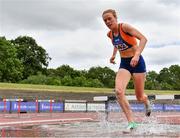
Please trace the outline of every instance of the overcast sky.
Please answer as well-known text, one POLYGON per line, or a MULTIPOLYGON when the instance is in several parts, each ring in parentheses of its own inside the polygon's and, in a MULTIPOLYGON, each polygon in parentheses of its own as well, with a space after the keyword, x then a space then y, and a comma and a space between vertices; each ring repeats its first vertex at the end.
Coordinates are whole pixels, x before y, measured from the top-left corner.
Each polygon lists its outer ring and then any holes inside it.
POLYGON ((49 68, 56 68, 64 64, 67 64, 74 68, 79 70, 88 69, 93 66, 100 66, 102 67, 107 66, 116 71, 119 69, 119 55, 117 55, 116 60, 117 64, 113 65, 109 63, 109 59, 112 53, 113 47, 106 35, 108 30, 103 21, 101 16, 103 11, 110 8, 115 9, 118 15, 118 21, 130 24, 140 31, 148 38, 148 42, 142 54, 146 61, 148 71, 154 71, 158 72, 163 68, 175 64, 180 64, 180 0, 0 0, 0 36, 4 36, 8 39, 14 39, 20 36, 25 36, 25 35, 33 37, 36 41, 38 45, 42 46, 47 52, 52 59, 49 65, 49 68))

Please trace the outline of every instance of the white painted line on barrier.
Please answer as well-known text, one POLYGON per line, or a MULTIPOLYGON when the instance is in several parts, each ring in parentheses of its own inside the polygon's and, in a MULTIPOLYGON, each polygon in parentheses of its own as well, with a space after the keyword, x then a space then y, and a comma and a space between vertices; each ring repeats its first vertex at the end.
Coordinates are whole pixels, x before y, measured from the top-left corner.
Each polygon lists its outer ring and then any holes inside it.
MULTIPOLYGON (((150 95, 155 97, 155 100, 174 100, 175 98, 175 96, 178 97, 176 96, 180 96, 180 95, 152 95, 150 95)), ((109 99, 109 97, 107 96, 95 96, 94 98, 93 96, 93 101, 108 101, 109 99)), ((128 95, 125 97, 129 100, 137 100, 135 95, 128 95)), ((114 96, 110 96, 113 97, 113 100, 116 99, 115 94, 114 96)))
POLYGON ((92 100, 97 101, 107 101, 108 99, 108 97, 106 96, 97 96, 92 98, 94 99, 92 100))
POLYGON ((72 103, 86 103, 88 101, 84 100, 65 100, 65 102, 72 103))
POLYGON ((39 120, 25 121, 21 121, 7 122, 0 123, 0 126, 7 125, 5 126, 9 125, 24 124, 39 123, 43 123, 54 122, 58 122, 73 121, 84 121, 82 120, 86 121, 85 120, 93 121, 93 119, 91 118, 73 118, 71 119, 58 119, 44 120, 39 120))
POLYGON ((36 101, 41 102, 55 102, 55 100, 43 100, 39 99, 36 101))
POLYGON ((165 99, 170 99, 168 100, 174 99, 174 95, 156 95, 156 100, 165 99))
MULTIPOLYGON (((95 96, 94 98, 93 96, 93 101, 108 101, 108 96, 95 96)), ((130 95, 126 96, 128 100, 136 100, 136 96, 134 95, 130 95)), ((115 97, 115 96, 114 95, 114 97, 115 97)))
POLYGON ((3 99, 3 101, 17 101, 17 102, 21 101, 22 103, 23 99, 3 99))
POLYGON ((136 96, 134 95, 128 95, 130 96, 126 96, 128 100, 136 100, 136 96))

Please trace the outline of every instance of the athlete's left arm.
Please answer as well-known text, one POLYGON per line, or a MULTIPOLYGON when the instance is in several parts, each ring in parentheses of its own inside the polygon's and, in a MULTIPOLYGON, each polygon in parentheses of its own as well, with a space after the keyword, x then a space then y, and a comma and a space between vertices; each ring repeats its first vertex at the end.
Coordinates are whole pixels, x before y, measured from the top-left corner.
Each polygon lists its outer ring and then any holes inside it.
POLYGON ((136 50, 134 57, 132 59, 130 65, 131 63, 131 66, 135 67, 137 64, 139 60, 139 58, 146 44, 147 40, 145 36, 140 32, 138 30, 127 24, 123 24, 122 28, 124 32, 126 32, 140 40, 138 48, 136 50))
POLYGON ((122 27, 124 32, 126 32, 135 37, 138 39, 139 39, 140 43, 139 41, 139 45, 136 51, 135 56, 140 56, 140 55, 142 52, 147 42, 147 38, 140 32, 135 28, 128 24, 126 24, 124 23, 122 27))

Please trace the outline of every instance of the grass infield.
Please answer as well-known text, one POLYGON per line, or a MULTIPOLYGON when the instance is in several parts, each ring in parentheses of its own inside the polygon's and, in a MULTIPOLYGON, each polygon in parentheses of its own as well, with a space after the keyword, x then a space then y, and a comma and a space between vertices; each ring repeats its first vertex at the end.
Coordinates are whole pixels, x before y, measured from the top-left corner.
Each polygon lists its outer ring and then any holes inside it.
MULTIPOLYGON (((115 89, 111 88, 98 88, 84 87, 80 87, 62 86, 46 85, 42 85, 26 84, 8 83, 0 83, 0 90, 20 90, 37 91, 54 92, 61 92, 81 93, 110 93, 114 93, 113 90, 115 89)), ((170 90, 145 90, 145 93, 149 95, 151 94, 160 95, 167 95, 176 94, 180 94, 180 91, 170 90)), ((126 94, 134 94, 134 90, 132 89, 128 89, 126 92, 126 94)))

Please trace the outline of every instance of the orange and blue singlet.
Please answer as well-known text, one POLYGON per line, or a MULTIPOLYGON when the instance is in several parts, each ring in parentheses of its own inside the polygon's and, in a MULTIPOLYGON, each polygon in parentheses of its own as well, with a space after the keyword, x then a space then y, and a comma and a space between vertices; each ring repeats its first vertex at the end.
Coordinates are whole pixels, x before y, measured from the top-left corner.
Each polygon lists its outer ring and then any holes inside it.
POLYGON ((128 49, 132 47, 132 46, 128 44, 124 41, 123 40, 120 35, 120 33, 118 36, 114 36, 113 34, 113 38, 112 42, 115 47, 121 51, 127 50, 128 49))
MULTIPOLYGON (((129 34, 125 33, 122 29, 122 24, 119 24, 118 27, 119 27, 118 30, 118 36, 114 36, 113 32, 111 30, 108 34, 108 37, 110 37, 113 45, 121 52, 119 53, 123 52, 123 54, 126 54, 126 51, 129 51, 127 50, 134 47, 132 46, 136 46, 137 44, 136 38, 132 36, 129 34)), ((138 64, 134 67, 133 68, 130 64, 132 57, 128 57, 128 58, 121 57, 121 61, 120 66, 119 68, 123 68, 127 70, 132 74, 133 73, 142 73, 146 72, 146 67, 145 62, 141 54, 138 62, 138 64)))

